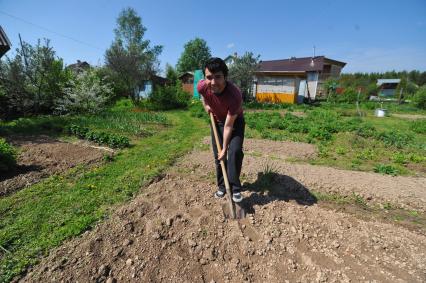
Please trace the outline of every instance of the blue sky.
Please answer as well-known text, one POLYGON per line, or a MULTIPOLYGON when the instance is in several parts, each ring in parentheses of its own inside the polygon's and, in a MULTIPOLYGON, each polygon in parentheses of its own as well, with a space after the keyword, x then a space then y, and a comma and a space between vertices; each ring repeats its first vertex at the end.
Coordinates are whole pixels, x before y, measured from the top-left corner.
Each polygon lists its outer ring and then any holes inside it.
POLYGON ((355 1, 335 0, 311 1, 242 1, 238 0, 194 1, 187 0, 175 1, 158 0, 152 1, 75 0, 71 1, 55 0, 0 0, 0 24, 9 36, 14 48, 19 47, 19 32, 25 41, 35 45, 38 38, 49 38, 58 56, 64 59, 66 64, 74 63, 78 59, 97 65, 103 65, 105 51, 110 45, 114 38, 113 30, 116 25, 116 19, 122 8, 133 7, 142 19, 143 24, 147 29, 145 36, 154 45, 164 45, 160 58, 162 69, 167 62, 175 66, 186 42, 199 36, 206 40, 213 56, 224 57, 235 52, 239 54, 249 51, 260 55, 262 60, 284 59, 292 56, 301 57, 312 56, 315 45, 317 55, 324 55, 332 59, 348 62, 343 72, 367 72, 393 70, 416 70, 426 71, 426 0, 355 1))

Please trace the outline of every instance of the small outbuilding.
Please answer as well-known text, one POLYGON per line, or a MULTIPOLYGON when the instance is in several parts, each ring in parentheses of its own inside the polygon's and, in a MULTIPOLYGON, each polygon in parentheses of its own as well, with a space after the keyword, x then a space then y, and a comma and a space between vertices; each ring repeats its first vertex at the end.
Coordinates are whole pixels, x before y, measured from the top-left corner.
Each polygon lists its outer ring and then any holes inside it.
POLYGON ((388 97, 394 97, 395 95, 396 90, 401 80, 399 79, 378 79, 377 81, 377 85, 379 88, 379 92, 377 93, 380 95, 378 96, 390 98, 388 97))
POLYGON ((320 56, 314 57, 306 57, 300 58, 292 57, 288 59, 265 61, 261 61, 259 70, 255 73, 255 77, 253 91, 256 100, 260 102, 285 103, 301 103, 306 97, 311 100, 315 100, 316 96, 324 94, 323 83, 328 77, 338 77, 346 63, 320 56))

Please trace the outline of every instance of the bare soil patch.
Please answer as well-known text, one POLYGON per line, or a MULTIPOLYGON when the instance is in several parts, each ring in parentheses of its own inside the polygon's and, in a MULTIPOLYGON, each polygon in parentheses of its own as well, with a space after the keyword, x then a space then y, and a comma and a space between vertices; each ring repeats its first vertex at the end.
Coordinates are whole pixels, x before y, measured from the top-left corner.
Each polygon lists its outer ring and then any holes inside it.
MULTIPOLYGON (((245 182, 244 205, 250 212, 248 217, 239 221, 224 219, 221 206, 225 201, 212 198, 215 190, 212 151, 199 149, 184 157, 166 172, 161 179, 147 187, 132 201, 116 209, 109 219, 77 238, 71 240, 52 252, 19 281, 24 282, 259 282, 424 282, 426 278, 426 237, 425 229, 414 230, 375 219, 363 219, 332 207, 326 207, 317 202, 311 192, 315 190, 347 194, 355 192, 370 197, 370 202, 387 200, 425 210, 425 178, 383 176, 378 174, 346 171, 316 166, 290 164, 280 159, 275 160, 277 168, 271 187, 267 192, 258 190, 264 165, 271 160, 262 154, 246 155, 243 168, 245 182)), ((265 140, 266 154, 274 154, 275 143, 268 144, 265 140)), ((247 140, 246 148, 258 147, 256 141, 247 140)))
POLYGON ((16 170, 7 174, 1 175, 0 180, 0 196, 8 195, 27 186, 34 184, 51 175, 63 172, 80 164, 90 164, 98 162, 102 160, 104 154, 103 150, 93 148, 83 144, 74 144, 60 141, 47 136, 11 136, 6 138, 10 143, 19 149, 19 155, 17 161, 18 165, 16 170))

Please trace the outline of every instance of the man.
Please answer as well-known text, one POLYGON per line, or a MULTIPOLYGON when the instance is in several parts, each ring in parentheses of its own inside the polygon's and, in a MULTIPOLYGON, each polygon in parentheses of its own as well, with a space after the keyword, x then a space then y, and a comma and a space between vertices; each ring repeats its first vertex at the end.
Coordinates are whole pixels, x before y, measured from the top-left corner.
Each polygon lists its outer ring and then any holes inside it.
POLYGON ((223 198, 226 192, 223 175, 220 164, 220 160, 224 160, 226 165, 229 182, 232 192, 232 198, 234 202, 242 202, 240 175, 244 153, 242 149, 244 138, 245 123, 243 115, 242 102, 242 96, 240 90, 233 84, 227 81, 228 69, 224 61, 219 58, 211 58, 207 62, 203 71, 205 79, 198 82, 197 89, 202 97, 203 105, 207 113, 213 113, 217 126, 220 143, 222 144, 222 151, 218 152, 214 137, 213 130, 211 130, 212 144, 215 159, 218 191, 214 194, 216 198, 223 198))

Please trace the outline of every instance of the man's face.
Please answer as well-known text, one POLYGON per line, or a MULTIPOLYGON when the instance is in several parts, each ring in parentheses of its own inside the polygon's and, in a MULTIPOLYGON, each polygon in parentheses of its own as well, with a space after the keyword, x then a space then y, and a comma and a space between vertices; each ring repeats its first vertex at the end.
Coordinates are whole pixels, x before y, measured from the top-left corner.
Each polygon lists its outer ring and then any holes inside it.
POLYGON ((205 79, 208 86, 209 87, 211 88, 212 92, 217 93, 221 93, 224 89, 226 85, 226 81, 223 72, 221 71, 214 73, 210 72, 206 67, 205 72, 205 79))

